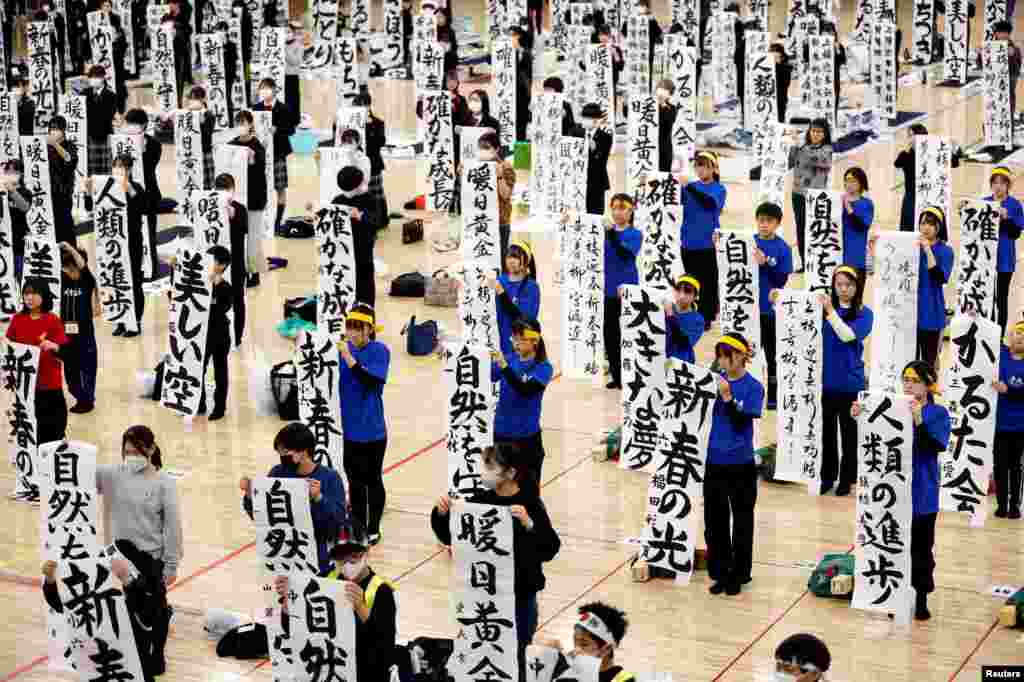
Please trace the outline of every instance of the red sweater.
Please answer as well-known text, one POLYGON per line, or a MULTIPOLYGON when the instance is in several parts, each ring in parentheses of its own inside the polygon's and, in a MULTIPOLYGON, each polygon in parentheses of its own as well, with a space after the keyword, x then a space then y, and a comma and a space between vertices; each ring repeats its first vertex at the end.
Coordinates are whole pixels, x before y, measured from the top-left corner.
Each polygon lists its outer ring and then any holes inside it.
MULTIPOLYGON (((27 313, 18 313, 12 319, 5 336, 8 340, 26 345, 39 346, 43 339, 61 345, 66 344, 68 340, 65 333, 63 324, 58 316, 52 313, 43 313, 38 319, 34 319, 27 313)), ((63 379, 60 359, 56 353, 43 351, 40 356, 36 390, 63 390, 63 379)))

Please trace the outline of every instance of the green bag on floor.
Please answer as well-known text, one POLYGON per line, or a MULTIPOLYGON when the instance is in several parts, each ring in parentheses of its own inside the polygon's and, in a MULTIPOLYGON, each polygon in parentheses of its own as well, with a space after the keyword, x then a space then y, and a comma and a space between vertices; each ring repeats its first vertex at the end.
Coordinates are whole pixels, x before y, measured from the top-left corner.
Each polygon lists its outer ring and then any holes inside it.
POLYGON ((531 146, 530 142, 520 141, 515 143, 514 152, 514 168, 518 170, 531 170, 531 146))
POLYGON ((606 440, 606 452, 608 460, 618 460, 620 455, 621 441, 621 427, 618 427, 609 433, 606 440))
POLYGON ((776 462, 776 445, 772 444, 755 450, 755 458, 758 463, 758 472, 764 481, 773 481, 776 462))
POLYGON ((826 554, 812 573, 808 581, 808 590, 817 596, 849 599, 852 593, 848 594, 832 594, 832 579, 840 575, 846 575, 853 576, 855 569, 855 558, 853 554, 843 553, 841 554, 826 554))

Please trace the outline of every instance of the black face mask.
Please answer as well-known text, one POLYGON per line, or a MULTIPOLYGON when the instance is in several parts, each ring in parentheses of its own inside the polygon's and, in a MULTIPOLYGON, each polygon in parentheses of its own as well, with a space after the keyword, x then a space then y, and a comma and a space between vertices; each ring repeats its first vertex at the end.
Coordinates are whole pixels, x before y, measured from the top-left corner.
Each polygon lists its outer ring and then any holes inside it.
POLYGON ((291 456, 281 455, 280 458, 281 462, 281 466, 289 473, 295 473, 298 468, 298 464, 293 460, 291 456))

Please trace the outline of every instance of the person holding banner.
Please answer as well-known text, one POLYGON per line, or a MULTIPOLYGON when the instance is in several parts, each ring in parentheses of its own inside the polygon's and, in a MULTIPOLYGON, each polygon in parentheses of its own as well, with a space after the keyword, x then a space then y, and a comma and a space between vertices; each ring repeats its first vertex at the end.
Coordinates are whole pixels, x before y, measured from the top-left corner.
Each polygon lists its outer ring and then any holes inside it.
MULTIPOLYGON (((302 71, 304 56, 307 48, 312 46, 311 38, 307 39, 301 21, 293 20, 288 22, 285 45, 284 105, 294 114, 297 123, 301 117, 301 82, 300 75, 302 71)), ((277 22, 267 22, 264 26, 273 26, 277 22)))
POLYGON ((692 274, 702 283, 703 289, 699 304, 700 311, 705 320, 705 331, 709 330, 718 314, 719 304, 718 281, 719 277, 717 258, 712 236, 720 227, 720 218, 727 199, 727 192, 718 175, 718 156, 714 151, 697 151, 693 160, 698 179, 693 181, 686 175, 679 176, 684 213, 681 228, 681 257, 686 272, 692 274))
MULTIPOLYGON (((231 346, 231 331, 229 327, 227 314, 232 310, 235 295, 231 287, 223 278, 224 273, 231 264, 232 257, 228 249, 220 245, 215 245, 206 252, 212 257, 209 275, 209 280, 211 287, 211 302, 209 312, 208 327, 202 373, 204 388, 207 368, 212 359, 214 371, 214 406, 208 417, 210 422, 224 418, 229 384, 228 356, 231 346)), ((203 389, 197 414, 201 415, 206 414, 206 391, 203 389)))
MULTIPOLYGON (((112 0, 101 0, 97 9, 105 15, 105 20, 111 28, 113 41, 112 48, 112 60, 115 73, 115 82, 117 90, 115 94, 115 103, 116 111, 124 113, 127 94, 125 64, 125 54, 127 47, 127 43, 121 21, 121 17, 112 11, 112 0)), ((93 116, 93 110, 90 103, 90 120, 93 116)), ((89 174, 106 174, 107 170, 102 173, 91 173, 89 174)), ((90 54, 92 59, 91 50, 90 44, 90 54)))
POLYGON ((515 321, 522 318, 537 319, 539 315, 540 299, 540 290, 537 280, 536 265, 531 247, 524 241, 516 241, 511 244, 504 259, 505 270, 494 280, 494 286, 497 296, 497 319, 501 352, 506 355, 513 351, 512 328, 515 321))
POLYGON ((386 128, 385 121, 376 116, 372 109, 372 100, 369 92, 362 92, 353 99, 353 106, 360 107, 366 107, 368 114, 365 129, 365 138, 364 151, 370 162, 370 170, 368 188, 368 193, 378 204, 377 212, 381 219, 378 229, 386 228, 390 221, 387 201, 383 185, 383 171, 386 169, 382 154, 383 148, 387 145, 386 128))
POLYGON ((516 57, 516 140, 525 140, 527 136, 526 132, 531 119, 532 111, 531 105, 534 64, 532 34, 518 26, 512 26, 510 30, 511 45, 515 51, 516 57))
POLYGON ((604 303, 603 336, 605 352, 608 361, 610 381, 605 388, 616 390, 621 388, 621 333, 620 320, 622 304, 620 291, 623 285, 640 283, 636 259, 643 242, 643 234, 633 226, 634 210, 633 198, 626 194, 615 194, 610 202, 611 218, 605 218, 604 260, 604 303))
POLYGON ((179 561, 184 555, 181 515, 175 480, 162 471, 162 454, 152 431, 144 424, 128 427, 122 437, 122 463, 117 465, 98 465, 96 469, 97 492, 104 496, 104 516, 110 520, 110 535, 120 547, 121 541, 128 541, 150 559, 140 570, 153 587, 151 643, 154 675, 163 675, 166 666, 164 653, 172 611, 167 601, 166 589, 176 581, 179 561))
MULTIPOLYGON (((635 679, 633 675, 625 672, 621 666, 615 665, 614 656, 615 649, 620 646, 629 624, 623 611, 603 602, 596 601, 587 603, 579 607, 578 612, 579 618, 573 629, 573 646, 570 656, 588 656, 599 660, 598 677, 599 682, 631 682, 635 679)), ((565 656, 559 656, 555 665, 553 679, 565 679, 564 673, 571 668, 565 656)), ((538 640, 538 644, 554 648, 561 652, 563 646, 558 639, 551 640, 538 640)))
POLYGON ((10 87, 15 96, 17 109, 17 127, 19 136, 28 136, 34 134, 36 104, 34 99, 29 96, 30 88, 29 80, 23 76, 18 75, 11 79, 10 87))
POLYGON ((860 271, 862 278, 866 271, 866 263, 868 234, 873 222, 875 209, 873 201, 864 195, 868 190, 868 179, 863 169, 857 166, 848 169, 844 175, 845 192, 842 197, 843 205, 842 215, 843 231, 843 251, 845 261, 860 271))
POLYGON ((435 10, 436 40, 444 47, 443 71, 447 74, 457 71, 458 66, 458 45, 457 36, 452 27, 452 16, 451 9, 447 5, 435 10))
POLYGON ((768 49, 774 60, 774 70, 776 82, 776 108, 779 123, 788 124, 787 112, 789 97, 789 91, 793 75, 794 67, 787 54, 783 43, 772 43, 768 49))
MULTIPOLYGON (((913 518, 911 533, 911 582, 916 592, 915 620, 928 620, 931 616, 927 606, 927 595, 934 590, 934 553, 935 528, 939 506, 939 472, 938 457, 949 445, 951 422, 949 413, 945 407, 934 402, 934 395, 938 393, 937 374, 933 366, 919 360, 907 364, 902 375, 904 394, 912 398, 911 408, 914 426, 912 457, 912 496, 913 518)), ((860 402, 854 402, 851 408, 851 416, 856 419, 862 412, 860 402)))
POLYGON ((775 651, 775 673, 773 679, 779 682, 791 681, 798 682, 820 682, 826 679, 826 675, 831 665, 831 655, 825 643, 813 634, 799 633, 788 637, 779 644, 775 651))
POLYGON ((233 99, 231 95, 238 71, 239 50, 235 43, 229 40, 229 26, 227 22, 221 20, 216 26, 216 32, 221 38, 221 43, 223 47, 224 89, 226 96, 227 117, 229 121, 234 120, 235 111, 233 99))
POLYGON ((11 243, 14 263, 15 281, 21 281, 24 260, 25 240, 28 231, 27 220, 27 215, 32 199, 32 195, 24 183, 22 160, 14 158, 4 163, 2 180, 0 180, 0 190, 6 193, 9 200, 9 212, 11 224, 11 243))
POLYGON ((489 128, 500 137, 500 122, 492 116, 488 93, 484 90, 478 89, 471 92, 467 100, 469 113, 465 122, 465 127, 476 127, 489 128))
POLYGON ((763 202, 756 209, 757 232, 755 236, 756 249, 753 257, 758 266, 760 320, 763 350, 765 354, 768 384, 766 409, 772 410, 776 409, 777 386, 776 341, 776 320, 772 294, 784 288, 793 269, 791 247, 776 233, 783 216, 781 207, 771 202, 763 202))
MULTIPOLYGON (((273 440, 273 448, 280 457, 280 464, 273 465, 267 476, 273 478, 307 479, 310 493, 310 509, 317 546, 320 575, 328 575, 335 567, 329 555, 329 547, 337 538, 341 530, 348 521, 346 511, 346 493, 343 481, 336 471, 316 463, 312 458, 316 448, 316 437, 307 425, 299 422, 292 422, 281 428, 273 440)), ((243 497, 243 510, 252 520, 253 516, 252 481, 249 477, 241 477, 239 484, 243 497)))
POLYGON ((35 414, 37 422, 36 443, 40 445, 49 442, 63 440, 66 434, 67 418, 67 407, 63 390, 61 348, 68 343, 63 323, 57 315, 52 313, 54 298, 53 292, 47 282, 41 278, 27 277, 22 281, 23 310, 13 316, 5 334, 7 340, 40 348, 35 397, 35 414))
MULTIPOLYGON (((250 111, 242 110, 236 116, 237 136, 227 144, 245 147, 250 150, 247 184, 248 195, 246 201, 248 224, 245 254, 248 273, 247 287, 259 286, 260 282, 260 273, 267 271, 267 265, 263 250, 263 214, 268 202, 268 194, 266 172, 266 150, 255 135, 254 119, 250 111)), ((275 160, 275 183, 278 182, 277 165, 275 160)), ((287 183, 287 175, 285 170, 284 182, 287 183)))
POLYGON ((59 114, 50 118, 47 141, 48 147, 47 153, 50 169, 50 185, 54 219, 55 238, 57 242, 66 241, 73 246, 77 246, 77 237, 72 212, 72 198, 75 182, 75 172, 79 161, 75 144, 67 144, 66 132, 67 126, 66 119, 59 114))
POLYGON ((182 93, 184 83, 192 83, 192 65, 191 50, 192 38, 191 7, 186 0, 169 0, 167 7, 167 13, 161 20, 161 24, 164 30, 171 29, 173 37, 173 48, 175 60, 175 69, 177 80, 177 91, 182 93))
POLYGON ((660 172, 672 172, 674 152, 672 134, 675 122, 678 114, 678 110, 671 100, 675 90, 674 83, 668 79, 659 80, 654 91, 658 107, 659 132, 658 149, 658 167, 660 172))
POLYGON ((362 170, 354 166, 347 166, 338 171, 337 182, 340 192, 332 200, 331 204, 349 206, 352 220, 353 246, 356 274, 356 300, 372 308, 375 304, 376 291, 374 274, 375 270, 373 252, 378 226, 382 224, 382 219, 378 212, 380 207, 368 194, 366 178, 362 170))
MULTIPOLYGON (((789 167, 793 169, 793 186, 791 198, 801 266, 797 273, 803 273, 806 256, 805 249, 806 215, 806 189, 828 189, 832 165, 833 151, 830 125, 825 118, 815 118, 811 122, 805 136, 803 145, 795 144, 789 150, 789 167)), ((796 141, 797 132, 793 130, 792 139, 796 141)))
POLYGON ((511 232, 512 206, 511 200, 516 180, 516 174, 513 164, 503 157, 503 152, 497 132, 482 134, 477 141, 478 149, 477 155, 480 161, 495 162, 496 166, 498 208, 499 228, 499 251, 500 261, 504 266, 508 251, 511 232))
POLYGON ((117 110, 117 96, 107 87, 106 70, 102 65, 93 65, 89 71, 89 88, 85 91, 88 115, 87 120, 87 138, 88 142, 87 153, 87 167, 89 176, 108 175, 111 169, 111 151, 109 138, 114 132, 113 123, 117 110))
POLYGON ((944 212, 941 208, 932 206, 922 210, 919 230, 921 252, 917 293, 918 307, 917 358, 937 370, 942 333, 946 326, 946 308, 944 296, 944 287, 951 277, 954 261, 954 252, 947 242, 948 236, 944 212))
MULTIPOLYGON (((570 136, 575 126, 571 103, 563 100, 563 111, 561 131, 561 136, 570 136)), ((561 78, 555 76, 546 78, 543 82, 543 94, 564 94, 564 84, 561 78)), ((500 135, 500 131, 496 131, 500 135)))
MULTIPOLYGON (((591 42, 595 44, 606 46, 612 63, 612 69, 613 91, 617 93, 620 74, 624 68, 625 64, 621 48, 613 41, 612 30, 610 26, 606 24, 602 22, 598 24, 591 42)), ((615 94, 615 103, 619 97, 615 94)))
POLYGON ((722 336, 715 347, 715 357, 722 374, 718 380, 718 393, 713 408, 703 492, 704 496, 705 536, 708 552, 708 572, 713 583, 709 590, 711 594, 739 595, 742 585, 751 581, 755 505, 757 496, 758 475, 754 459, 753 438, 753 419, 760 418, 765 394, 763 386, 745 367, 752 356, 749 342, 737 332, 722 336))
POLYGON ((699 298, 700 282, 691 275, 682 275, 674 284, 674 302, 666 302, 665 311, 667 330, 666 357, 679 359, 686 362, 695 363, 695 347, 705 331, 705 320, 696 307, 696 302, 699 298))
POLYGON ((819 295, 825 320, 822 330, 823 371, 822 378, 822 430, 823 434, 821 476, 822 481, 820 494, 825 495, 833 486, 838 476, 836 496, 849 495, 852 485, 856 482, 858 455, 857 422, 850 417, 850 408, 859 393, 865 389, 864 344, 873 327, 873 311, 863 304, 864 281, 855 267, 842 264, 833 271, 831 295, 819 295), (840 462, 837 440, 842 444, 842 458, 840 462))
POLYGON ((499 385, 499 395, 494 416, 494 439, 496 443, 514 444, 520 453, 520 463, 524 473, 539 485, 545 456, 540 420, 544 394, 553 376, 553 368, 548 359, 539 321, 521 317, 512 324, 512 336, 515 353, 492 352, 491 380, 499 385))
POLYGON ((994 447, 994 475, 996 484, 997 508, 993 515, 1000 518, 1021 519, 1022 473, 1022 456, 1024 452, 1024 322, 1016 322, 1008 332, 1006 342, 1001 348, 998 378, 992 382, 998 394, 995 438, 994 447))
POLYGON ((598 103, 588 103, 582 107, 580 124, 573 130, 572 136, 580 138, 588 138, 588 161, 586 183, 586 211, 591 214, 600 215, 604 213, 606 193, 611 187, 608 169, 608 164, 613 142, 612 135, 604 128, 607 124, 607 116, 602 105, 598 103))
MULTIPOLYGON (((121 556, 111 558, 110 571, 120 581, 135 644, 145 682, 155 682, 158 669, 152 653, 153 628, 159 619, 158 598, 162 586, 149 577, 153 572, 154 559, 127 540, 117 540, 114 544, 121 556)), ((58 563, 50 559, 43 564, 42 571, 44 577, 42 588, 45 601, 54 612, 63 615, 63 605, 58 591, 57 578, 58 563)))
POLYGON ((996 302, 999 328, 1001 332, 1006 329, 1008 317, 1009 291, 1016 264, 1016 242, 1024 229, 1024 208, 1019 200, 1009 195, 1013 177, 1009 167, 1000 166, 993 169, 990 175, 990 186, 992 193, 983 200, 998 203, 1000 219, 997 253, 997 279, 996 302))
MULTIPOLYGON (((142 159, 143 171, 143 177, 146 194, 146 203, 148 208, 146 216, 149 241, 151 245, 157 245, 156 230, 158 209, 163 197, 159 187, 157 176, 157 168, 162 156, 162 144, 147 132, 149 120, 148 114, 142 108, 135 108, 128 111, 125 116, 125 122, 122 132, 127 135, 143 135, 143 143, 142 159)), ((157 273, 156 248, 151 248, 152 272, 157 273)))
POLYGON ((61 286, 63 322, 68 342, 62 349, 61 353, 68 390, 76 400, 76 404, 68 410, 72 413, 84 414, 94 410, 98 352, 93 319, 102 314, 96 280, 88 267, 85 252, 60 242, 62 273, 61 286))
POLYGON ((386 345, 376 339, 377 328, 375 312, 372 307, 363 303, 356 303, 345 317, 345 335, 339 345, 340 356, 342 361, 340 368, 340 394, 342 426, 344 437, 344 465, 350 488, 350 507, 353 518, 364 524, 369 534, 370 544, 376 545, 381 539, 380 524, 386 501, 386 492, 383 481, 383 462, 387 447, 387 429, 383 404, 383 389, 387 382, 390 365, 390 351, 386 345))
MULTIPOLYGON (((486 447, 481 457, 480 480, 484 490, 469 497, 466 502, 509 507, 513 518, 513 542, 515 562, 516 632, 518 637, 520 681, 525 679, 525 649, 532 642, 538 621, 537 595, 547 585, 542 565, 556 558, 561 546, 560 538, 553 528, 546 508, 540 497, 538 483, 531 475, 523 453, 513 444, 496 442, 494 446, 486 447)), ((453 500, 447 495, 442 495, 431 513, 431 526, 438 541, 449 548, 452 542, 449 516, 453 509, 453 500)))
POLYGON ((215 123, 214 115, 207 107, 207 92, 202 86, 193 86, 189 91, 185 108, 191 111, 201 112, 200 135, 200 144, 203 157, 202 161, 203 167, 203 189, 212 189, 215 175, 215 168, 213 156, 213 131, 215 123))
MULTIPOLYGON (((270 111, 273 130, 273 166, 274 188, 277 194, 277 209, 275 221, 275 231, 280 228, 287 202, 288 175, 287 158, 293 151, 289 138, 294 134, 299 121, 298 111, 275 99, 276 86, 273 79, 265 78, 260 82, 258 91, 260 99, 252 108, 253 112, 270 111)), ((258 263, 253 276, 258 285, 260 273, 266 271, 265 261, 260 267, 258 263)), ((250 183, 254 172, 263 172, 254 167, 250 173, 250 183)), ((262 212, 259 217, 262 221, 262 212)))
MULTIPOLYGON (((914 137, 919 136, 928 136, 928 130, 923 124, 913 124, 908 128, 907 137, 908 144, 906 148, 900 151, 894 162, 894 166, 902 171, 904 180, 904 192, 901 207, 899 228, 901 231, 912 232, 916 230, 916 178, 917 166, 914 137)), ((951 168, 959 168, 962 154, 958 148, 950 157, 951 168)), ((940 40, 939 45, 943 44, 940 40)))
POLYGON ((142 259, 143 255, 143 215, 150 210, 148 196, 143 188, 131 179, 131 173, 134 162, 133 156, 124 153, 113 159, 111 175, 121 186, 127 200, 126 212, 127 218, 126 230, 133 281, 133 291, 135 315, 138 325, 138 331, 130 331, 120 323, 111 335, 129 338, 138 336, 141 332, 141 322, 145 305, 145 296, 142 285, 143 281, 142 259))
MULTIPOLYGON (((397 604, 393 585, 375 573, 368 563, 368 556, 371 545, 362 524, 353 519, 347 528, 343 529, 331 551, 335 567, 325 578, 345 581, 344 590, 356 616, 355 642, 356 680, 360 682, 389 682, 394 653, 397 628, 397 604)), ((289 577, 283 575, 275 577, 274 584, 282 604, 282 610, 287 613, 289 589, 289 577)))
POLYGON ((244 334, 246 318, 245 292, 247 281, 245 250, 248 231, 248 212, 245 206, 238 202, 234 197, 236 186, 234 178, 230 174, 222 173, 215 178, 214 189, 226 200, 228 207, 230 247, 231 255, 230 273, 233 298, 234 340, 236 346, 240 345, 244 334))

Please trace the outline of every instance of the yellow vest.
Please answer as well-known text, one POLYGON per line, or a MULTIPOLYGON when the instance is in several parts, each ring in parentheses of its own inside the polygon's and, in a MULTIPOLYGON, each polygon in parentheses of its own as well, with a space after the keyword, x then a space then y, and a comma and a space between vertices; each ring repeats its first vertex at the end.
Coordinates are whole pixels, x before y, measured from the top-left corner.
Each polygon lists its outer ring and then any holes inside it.
POLYGON ((622 670, 613 678, 613 682, 633 682, 635 679, 632 674, 622 670))
MULTIPOLYGON (((364 597, 368 610, 372 612, 375 597, 381 585, 387 585, 394 591, 393 585, 388 581, 375 574, 368 585, 364 593, 364 597)), ((327 579, 340 580, 337 567, 326 576, 327 579)), ((626 681, 617 679, 613 682, 624 682, 626 681)))

